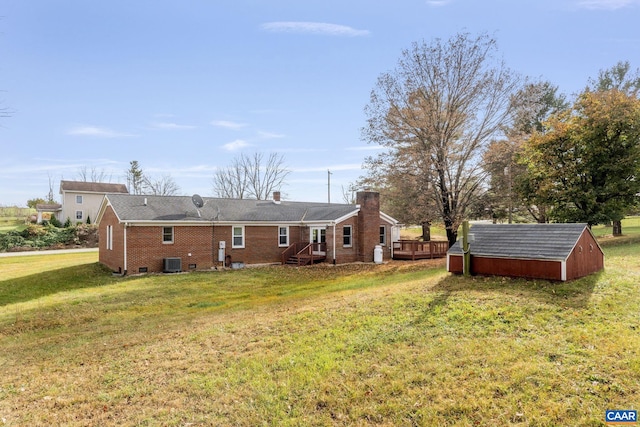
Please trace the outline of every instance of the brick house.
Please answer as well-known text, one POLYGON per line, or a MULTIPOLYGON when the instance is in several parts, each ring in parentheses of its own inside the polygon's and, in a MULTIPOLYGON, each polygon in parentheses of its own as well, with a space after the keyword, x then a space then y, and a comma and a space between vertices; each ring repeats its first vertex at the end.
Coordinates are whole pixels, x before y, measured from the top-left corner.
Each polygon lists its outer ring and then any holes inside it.
POLYGON ((68 219, 73 223, 82 222, 86 222, 88 217, 91 221, 95 221, 102 202, 105 195, 109 193, 117 193, 128 194, 127 187, 123 184, 92 182, 60 180, 60 191, 62 202, 57 216, 59 221, 64 222, 68 219))
POLYGON ((97 217, 99 228, 99 261, 121 275, 149 272, 204 270, 236 263, 253 264, 294 262, 300 265, 315 262, 345 263, 358 261, 373 262, 376 245, 382 246, 382 259, 390 259, 392 244, 399 236, 398 221, 379 211, 379 194, 375 192, 358 192, 356 205, 281 201, 279 192, 275 192, 273 200, 258 200, 205 198, 202 208, 196 207, 189 196, 159 196, 119 194, 106 194, 97 217))

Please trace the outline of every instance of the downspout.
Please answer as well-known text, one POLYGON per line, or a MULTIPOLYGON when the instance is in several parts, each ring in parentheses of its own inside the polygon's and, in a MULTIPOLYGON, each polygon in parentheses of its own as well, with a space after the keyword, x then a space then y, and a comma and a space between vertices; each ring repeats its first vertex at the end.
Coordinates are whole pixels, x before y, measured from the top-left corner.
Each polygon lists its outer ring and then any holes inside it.
POLYGON ((127 231, 128 223, 125 223, 124 226, 124 262, 123 275, 124 277, 127 273, 127 231))
POLYGON ((333 263, 335 266, 336 262, 336 224, 334 221, 333 226, 333 263))

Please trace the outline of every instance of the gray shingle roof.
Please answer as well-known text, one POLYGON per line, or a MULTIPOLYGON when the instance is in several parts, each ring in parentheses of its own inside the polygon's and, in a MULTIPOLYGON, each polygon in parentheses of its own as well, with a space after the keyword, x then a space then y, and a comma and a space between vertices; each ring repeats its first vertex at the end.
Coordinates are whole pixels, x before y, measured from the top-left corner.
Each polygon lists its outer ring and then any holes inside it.
MULTIPOLYGON (((587 224, 571 224, 472 224, 470 230, 474 239, 470 244, 470 251, 473 256, 480 256, 525 259, 565 260, 569 255, 583 232, 587 228, 587 224)), ((459 239, 449 250, 449 254, 462 254, 461 243, 459 239)))
POLYGON ((205 205, 197 210, 189 196, 160 196, 117 194, 108 194, 107 197, 121 221, 199 221, 208 222, 212 221, 227 222, 295 222, 331 221, 356 212, 356 205, 282 201, 278 204, 270 200, 264 201, 239 199, 204 198, 205 205))
POLYGON ((127 187, 123 184, 94 182, 74 181, 61 180, 60 185, 60 192, 66 191, 79 192, 90 192, 106 194, 107 193, 128 193, 127 187))

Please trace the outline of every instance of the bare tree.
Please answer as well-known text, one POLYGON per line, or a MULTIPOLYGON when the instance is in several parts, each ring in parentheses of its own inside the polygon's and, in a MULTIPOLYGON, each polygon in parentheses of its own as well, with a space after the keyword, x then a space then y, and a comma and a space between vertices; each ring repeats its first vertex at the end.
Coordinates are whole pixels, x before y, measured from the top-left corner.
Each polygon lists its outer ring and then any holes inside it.
MULTIPOLYGON (((367 125, 363 130, 363 140, 389 148, 378 158, 387 163, 386 171, 401 169, 412 173, 411 180, 420 185, 420 192, 426 191, 444 223, 450 245, 456 241, 458 227, 465 216, 467 208, 478 194, 484 175, 481 165, 481 154, 486 144, 501 135, 501 127, 507 124, 510 111, 510 98, 518 83, 517 77, 500 61, 496 61, 493 56, 497 49, 495 40, 484 34, 474 38, 464 32, 444 41, 437 39, 431 43, 414 43, 411 48, 404 51, 395 70, 381 75, 366 107, 367 125)), ((377 159, 369 157, 366 166, 375 165, 377 159)))
POLYGON ((245 168, 240 158, 235 158, 230 166, 218 169, 214 175, 213 180, 213 192, 217 197, 239 199, 243 199, 247 197, 248 178, 245 172, 245 168))
POLYGON ((163 196, 168 196, 177 195, 181 187, 178 186, 170 175, 165 174, 158 179, 151 178, 145 175, 143 179, 144 194, 156 195, 163 196))
POLYGON ((85 166, 83 166, 78 169, 77 178, 79 181, 90 182, 111 182, 111 176, 107 174, 104 169, 98 170, 93 166, 89 169, 85 166))
MULTIPOLYGON (((7 107, 0 107, 0 118, 10 118, 13 113, 14 112, 7 107)), ((1 100, 0 102, 1 104, 1 100)))
POLYGON ((356 193, 358 189, 357 184, 355 183, 349 183, 347 187, 341 186, 342 198, 344 203, 347 204, 356 204, 356 193))
POLYGON ((47 194, 47 198, 46 203, 55 203, 55 199, 53 187, 53 180, 50 174, 48 172, 48 178, 49 190, 47 194))
POLYGON ((235 158, 230 166, 218 170, 213 176, 213 191, 216 196, 224 198, 249 199, 267 200, 275 190, 279 190, 290 172, 284 167, 284 158, 281 154, 271 153, 265 161, 263 153, 255 153, 251 156, 243 154, 235 158))

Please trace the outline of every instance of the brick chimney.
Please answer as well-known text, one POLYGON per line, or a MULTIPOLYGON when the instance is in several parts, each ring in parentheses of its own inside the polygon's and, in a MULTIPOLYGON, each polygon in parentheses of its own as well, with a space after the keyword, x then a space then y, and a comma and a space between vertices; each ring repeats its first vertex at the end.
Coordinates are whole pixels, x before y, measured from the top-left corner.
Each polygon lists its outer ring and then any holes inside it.
POLYGON ((273 194, 273 199, 274 203, 279 204, 280 202, 281 195, 280 191, 274 191, 273 194))
POLYGON ((356 194, 356 203, 360 206, 360 210, 358 214, 358 234, 357 238, 358 244, 358 254, 361 261, 366 262, 373 262, 374 258, 374 250, 376 245, 380 244, 380 204, 379 193, 371 191, 363 191, 356 194))

